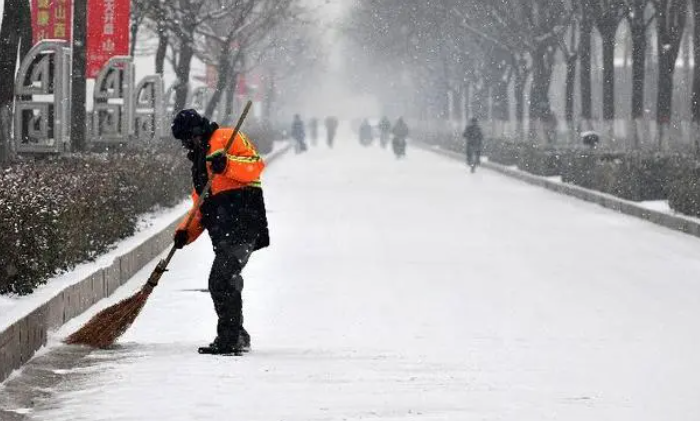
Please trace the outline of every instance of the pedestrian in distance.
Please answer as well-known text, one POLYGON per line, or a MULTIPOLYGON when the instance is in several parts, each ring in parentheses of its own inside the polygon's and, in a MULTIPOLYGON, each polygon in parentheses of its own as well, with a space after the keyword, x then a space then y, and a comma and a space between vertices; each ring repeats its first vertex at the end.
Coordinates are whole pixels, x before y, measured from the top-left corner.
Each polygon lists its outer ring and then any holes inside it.
POLYGON ((394 126, 392 130, 393 138, 392 142, 392 146, 395 156, 399 159, 404 157, 406 153, 407 139, 409 133, 409 129, 405 122, 404 122, 403 118, 399 118, 394 126))
POLYGON ((391 130, 391 123, 385 115, 378 124, 378 128, 380 133, 380 146, 385 149, 389 141, 391 130))
POLYGON ((327 136, 327 143, 329 148, 333 148, 334 141, 339 123, 337 118, 333 116, 328 116, 325 120, 325 125, 327 136))
POLYGON ((476 167, 480 165, 482 148, 483 146, 483 134, 481 129, 478 124, 478 120, 476 118, 472 118, 464 131, 463 136, 466 141, 466 156, 467 164, 470 168, 472 173, 476 172, 476 167))
POLYGON ((208 282, 209 289, 218 319, 216 337, 210 345, 199 348, 201 354, 237 355, 250 349, 250 336, 243 326, 243 303, 242 299, 243 281, 241 273, 253 253, 269 245, 268 224, 260 177, 265 166, 254 145, 243 132, 239 132, 228 151, 223 150, 234 131, 230 128, 221 128, 193 110, 183 110, 176 115, 171 126, 173 136, 180 140, 192 165, 191 171, 193 187, 192 198, 195 204, 201 195, 207 195, 200 208, 190 210, 194 215, 191 223, 186 225, 187 217, 175 231, 174 239, 175 247, 180 249, 196 240, 205 229, 210 237, 215 255, 208 282), (202 191, 210 179, 212 183, 209 191, 202 191))
POLYGON ((360 126, 359 131, 359 136, 361 145, 365 146, 369 146, 373 143, 373 138, 372 127, 367 119, 365 119, 360 126))
POLYGON ((309 128, 311 144, 314 148, 316 146, 318 137, 318 119, 316 118, 312 118, 309 123, 309 128))
POLYGON ((306 148, 305 138, 306 136, 305 131, 304 124, 298 113, 294 116, 294 120, 292 124, 291 135, 295 142, 295 149, 296 153, 301 153, 306 151, 307 147, 306 148))

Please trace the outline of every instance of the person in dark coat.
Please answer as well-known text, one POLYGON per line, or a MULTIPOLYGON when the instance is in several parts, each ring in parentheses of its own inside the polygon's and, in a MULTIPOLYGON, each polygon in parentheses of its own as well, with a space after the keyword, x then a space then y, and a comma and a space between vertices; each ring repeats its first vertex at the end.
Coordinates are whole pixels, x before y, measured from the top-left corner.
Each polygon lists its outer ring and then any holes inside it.
POLYGON ((218 318, 216 339, 209 345, 199 348, 201 354, 238 354, 250 349, 250 336, 243 326, 242 296, 243 280, 241 273, 253 252, 269 246, 269 238, 267 218, 260 177, 265 165, 252 143, 243 132, 239 132, 228 151, 223 150, 234 131, 229 128, 221 128, 193 110, 185 110, 176 114, 171 127, 173 136, 181 141, 192 164, 191 170, 193 187, 192 199, 195 204, 201 195, 207 194, 200 208, 193 208, 177 229, 174 236, 175 247, 179 249, 196 240, 203 231, 207 230, 214 249, 215 257, 209 277, 209 289, 218 318), (211 178, 211 187, 207 192, 203 191, 211 178), (190 225, 186 224, 191 214, 192 218, 190 225))
POLYGON ((364 146, 368 146, 372 144, 373 138, 372 127, 367 119, 365 119, 360 126, 359 131, 360 143, 364 146))
POLYGON ((476 118, 472 118, 464 131, 463 136, 466 141, 466 154, 467 164, 471 169, 472 174, 476 171, 476 167, 480 165, 481 155, 483 144, 483 134, 481 129, 478 124, 478 120, 476 118))
POLYGON ((306 151, 305 137, 306 137, 305 131, 304 124, 299 115, 300 114, 296 114, 292 125, 291 134, 292 138, 296 141, 296 152, 299 153, 306 151))
POLYGON ((325 124, 327 135, 327 143, 330 148, 332 148, 336 134, 337 128, 339 123, 337 117, 330 116, 325 119, 325 124))
POLYGON ((385 115, 381 120, 378 127, 380 134, 380 144, 382 148, 386 148, 387 144, 388 144, 391 130, 391 123, 385 115))
POLYGON ((409 130, 408 127, 404 121, 403 118, 399 118, 396 123, 392 130, 392 133, 394 137, 392 141, 392 147, 396 157, 400 158, 404 157, 406 152, 407 138, 409 134, 409 130))

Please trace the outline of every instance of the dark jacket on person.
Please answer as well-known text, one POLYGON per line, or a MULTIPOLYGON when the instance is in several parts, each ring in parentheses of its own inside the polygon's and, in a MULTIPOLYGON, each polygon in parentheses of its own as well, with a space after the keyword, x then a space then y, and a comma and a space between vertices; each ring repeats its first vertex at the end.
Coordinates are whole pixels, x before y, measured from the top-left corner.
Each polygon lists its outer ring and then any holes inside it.
MULTIPOLYGON (((209 179, 213 177, 209 195, 198 210, 190 210, 196 214, 188 228, 188 242, 193 242, 206 228, 215 248, 228 244, 253 244, 255 250, 267 247, 270 241, 264 200, 260 177, 265 165, 252 143, 245 134, 239 132, 227 154, 225 171, 220 174, 213 174, 211 160, 216 155, 223 154, 225 145, 234 131, 228 128, 219 129, 217 124, 212 122, 211 129, 204 135, 201 147, 190 150, 187 157, 192 163, 191 173, 194 189, 192 193, 193 202, 197 201, 209 179)), ((186 218, 178 229, 184 229, 186 218)))
POLYGON ((409 130, 407 125, 406 124, 403 120, 404 119, 399 119, 395 125, 392 131, 392 134, 397 138, 401 139, 405 139, 407 138, 409 134, 409 130))
POLYGON ((483 145, 483 135, 480 127, 476 124, 472 123, 467 126, 464 132, 463 136, 466 140, 467 144, 467 147, 479 150, 481 150, 483 145))
POLYGON ((304 123, 300 120, 302 119, 295 119, 293 122, 291 132, 292 138, 293 138, 298 141, 304 141, 305 137, 305 132, 304 123))

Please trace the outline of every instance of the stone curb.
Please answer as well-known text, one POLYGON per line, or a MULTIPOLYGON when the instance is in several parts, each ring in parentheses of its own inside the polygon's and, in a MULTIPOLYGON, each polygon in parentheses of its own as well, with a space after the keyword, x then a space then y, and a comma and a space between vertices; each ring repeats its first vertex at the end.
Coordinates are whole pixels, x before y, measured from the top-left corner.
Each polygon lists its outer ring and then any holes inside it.
MULTIPOLYGON (((46 344, 49 331, 60 327, 73 318, 81 314, 98 301, 110 295, 118 288, 129 280, 135 274, 169 247, 172 242, 172 233, 180 222, 180 217, 167 227, 146 240, 129 252, 116 258, 110 266, 97 270, 80 281, 66 288, 30 313, 17 321, 0 333, 0 384, 14 371, 30 360, 38 349, 46 344)), ((291 149, 291 145, 287 144, 279 150, 268 154, 265 158, 266 163, 270 164, 291 149)))
MULTIPOLYGON (((635 202, 624 200, 612 195, 587 189, 571 184, 555 182, 546 178, 526 173, 522 171, 491 162, 483 162, 482 166, 489 169, 530 184, 538 186, 586 201, 591 202, 612 210, 635 217, 678 231, 700 238, 700 222, 681 215, 674 215, 646 208, 635 202)), ((451 151, 447 151, 437 147, 433 147, 416 141, 413 145, 424 150, 437 153, 454 159, 465 160, 464 155, 451 151)))

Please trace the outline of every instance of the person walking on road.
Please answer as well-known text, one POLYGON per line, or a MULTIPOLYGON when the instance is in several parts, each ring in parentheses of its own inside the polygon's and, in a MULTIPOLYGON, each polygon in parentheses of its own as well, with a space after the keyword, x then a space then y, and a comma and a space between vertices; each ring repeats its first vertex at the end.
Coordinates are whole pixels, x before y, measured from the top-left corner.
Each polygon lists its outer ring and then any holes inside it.
POLYGON ((409 132, 408 127, 404 121, 403 118, 399 118, 394 127, 392 133, 394 137, 392 141, 392 147, 396 157, 400 158, 404 157, 406 153, 407 139, 409 132))
POLYGON ((364 146, 369 146, 373 143, 373 138, 372 127, 366 118, 361 124, 359 130, 359 134, 360 144, 364 146))
POLYGON ((471 169, 472 174, 476 171, 476 167, 480 165, 482 148, 483 146, 483 134, 481 129, 478 124, 478 120, 476 118, 472 118, 464 131, 463 136, 466 141, 466 154, 467 164, 471 169))
POLYGON ((338 125, 338 118, 330 116, 325 119, 325 124, 327 135, 327 143, 330 149, 333 147, 335 137, 338 125))
POLYGON ((176 115, 171 126, 173 136, 180 140, 192 165, 191 171, 193 187, 192 198, 195 204, 202 193, 207 195, 200 208, 190 210, 194 215, 192 222, 186 227, 186 218, 175 231, 174 239, 175 247, 180 249, 196 240, 205 229, 209 233, 215 255, 209 278, 208 285, 218 319, 216 339, 209 345, 198 348, 201 354, 212 354, 237 355, 250 349, 250 336, 243 326, 242 292, 243 280, 241 273, 253 252, 269 246, 268 224, 260 177, 266 165, 245 133, 239 132, 228 152, 223 149, 233 133, 232 128, 221 128, 193 110, 183 110, 176 115), (210 178, 212 182, 209 192, 202 191, 210 178))
POLYGON ((295 142, 295 149, 296 153, 300 153, 305 152, 307 148, 305 142, 305 138, 306 136, 305 131, 304 124, 299 115, 300 114, 296 114, 293 121, 291 131, 291 135, 295 142))
POLYGON ((391 130, 391 123, 388 118, 384 116, 379 123, 378 127, 380 134, 380 146, 385 149, 388 143, 389 143, 389 139, 391 130))

